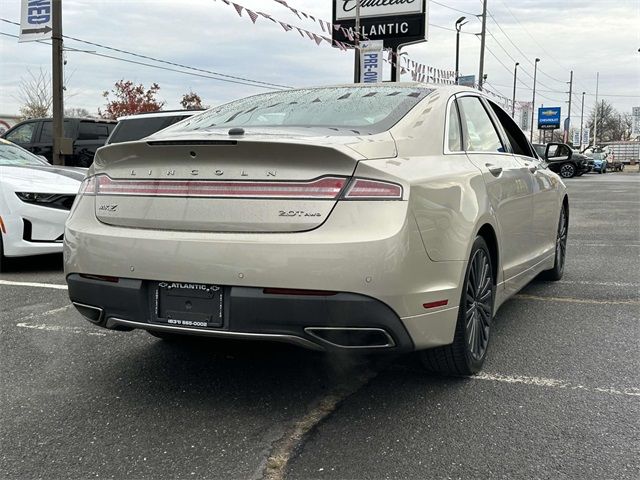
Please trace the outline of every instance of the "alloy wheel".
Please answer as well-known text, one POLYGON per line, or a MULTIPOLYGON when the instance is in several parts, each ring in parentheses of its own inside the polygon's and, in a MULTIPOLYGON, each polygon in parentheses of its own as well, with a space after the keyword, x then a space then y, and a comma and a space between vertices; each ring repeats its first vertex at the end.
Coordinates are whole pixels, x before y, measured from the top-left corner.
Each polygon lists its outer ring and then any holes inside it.
POLYGON ((567 163, 567 164, 562 165, 560 172, 561 176, 564 178, 570 178, 574 176, 575 174, 575 167, 571 164, 567 163))
POLYGON ((493 284, 492 271, 488 256, 483 249, 478 249, 472 259, 466 289, 465 315, 466 337, 469 354, 477 361, 483 358, 488 345, 490 324, 493 312, 493 284))

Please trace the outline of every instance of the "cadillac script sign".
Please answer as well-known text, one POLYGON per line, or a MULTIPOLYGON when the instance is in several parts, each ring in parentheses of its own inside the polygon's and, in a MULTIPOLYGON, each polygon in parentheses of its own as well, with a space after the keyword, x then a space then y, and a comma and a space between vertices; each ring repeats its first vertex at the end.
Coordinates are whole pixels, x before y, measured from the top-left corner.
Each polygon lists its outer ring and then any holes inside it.
MULTIPOLYGON (((383 40, 385 48, 396 48, 401 45, 425 41, 427 34, 427 0, 360 0, 360 28, 361 40, 383 40)), ((334 0, 333 23, 342 27, 333 31, 333 39, 347 44, 352 44, 354 39, 357 0, 334 0)))
MULTIPOLYGON (((361 18, 376 17, 388 15, 400 15, 424 13, 423 4, 423 0, 361 0, 360 5, 360 14, 361 18)), ((339 21, 344 20, 354 20, 356 16, 356 12, 357 0, 335 0, 336 6, 336 14, 335 19, 339 21)))

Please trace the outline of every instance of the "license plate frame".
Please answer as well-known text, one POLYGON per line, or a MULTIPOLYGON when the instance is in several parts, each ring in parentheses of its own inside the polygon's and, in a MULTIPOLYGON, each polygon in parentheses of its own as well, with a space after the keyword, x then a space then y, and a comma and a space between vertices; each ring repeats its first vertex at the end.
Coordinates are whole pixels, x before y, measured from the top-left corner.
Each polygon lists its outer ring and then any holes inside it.
POLYGON ((218 285, 209 284, 174 282, 160 282, 155 285, 154 294, 153 322, 170 326, 189 328, 219 329, 224 327, 225 288, 218 285))

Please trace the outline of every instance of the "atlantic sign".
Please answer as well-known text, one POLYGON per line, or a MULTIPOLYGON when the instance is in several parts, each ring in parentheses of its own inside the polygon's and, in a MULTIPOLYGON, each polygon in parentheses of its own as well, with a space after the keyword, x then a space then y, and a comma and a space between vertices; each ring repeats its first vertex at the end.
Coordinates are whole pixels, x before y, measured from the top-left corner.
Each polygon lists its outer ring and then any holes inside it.
MULTIPOLYGON (((361 40, 383 40, 385 48, 396 48, 401 45, 425 41, 427 32, 427 0, 360 0, 360 28, 361 40)), ((333 9, 333 23, 338 25, 342 28, 333 30, 333 39, 347 44, 354 44, 355 25, 357 0, 334 0, 333 9)))

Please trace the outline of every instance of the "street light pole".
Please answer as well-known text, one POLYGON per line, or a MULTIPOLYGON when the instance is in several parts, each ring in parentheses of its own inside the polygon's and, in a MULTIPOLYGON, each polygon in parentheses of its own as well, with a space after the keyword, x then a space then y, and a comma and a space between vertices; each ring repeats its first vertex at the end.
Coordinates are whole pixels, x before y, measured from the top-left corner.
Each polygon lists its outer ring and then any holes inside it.
POLYGON ((354 83, 360 83, 360 65, 361 61, 360 56, 360 14, 361 0, 356 0, 356 7, 355 30, 355 36, 354 40, 355 52, 354 77, 354 83))
POLYGON ((482 26, 481 40, 480 61, 478 83, 478 87, 480 91, 482 91, 484 79, 484 60, 485 54, 486 32, 487 3, 487 0, 483 0, 482 26))
POLYGON ((535 59, 534 69, 533 92, 532 105, 531 122, 530 141, 533 142, 534 119, 535 115, 535 101, 536 93, 537 71, 537 66, 540 61, 540 57, 535 59))
POLYGON ((596 94, 596 105, 594 121, 593 145, 595 148, 597 145, 597 141, 598 109, 598 105, 599 83, 599 72, 597 72, 596 94))
POLYGON ((515 62, 514 72, 513 87, 512 108, 512 118, 515 118, 515 108, 516 92, 517 72, 519 64, 519 62, 515 62))
POLYGON ((460 39, 460 34, 462 26, 468 22, 463 21, 467 18, 463 16, 458 19, 455 24, 456 32, 456 50, 455 71, 455 75, 456 85, 459 84, 459 61, 460 39))
POLYGON ((582 149, 583 141, 583 130, 584 122, 583 124, 584 118, 584 107, 585 93, 587 92, 582 92, 581 113, 580 137, 580 150, 582 149))

